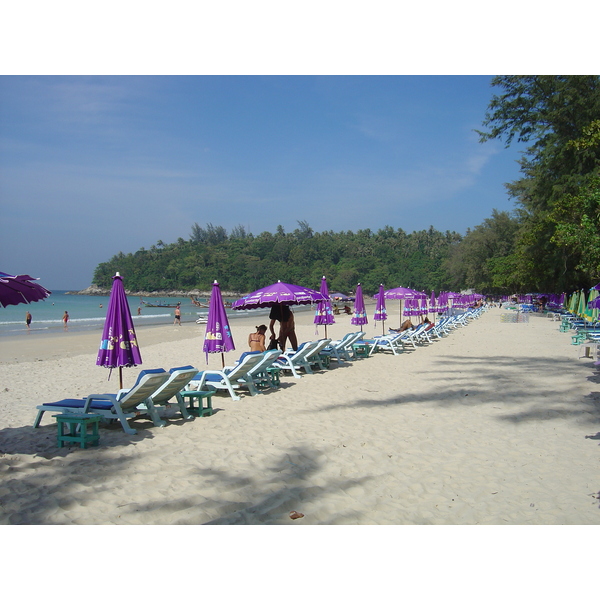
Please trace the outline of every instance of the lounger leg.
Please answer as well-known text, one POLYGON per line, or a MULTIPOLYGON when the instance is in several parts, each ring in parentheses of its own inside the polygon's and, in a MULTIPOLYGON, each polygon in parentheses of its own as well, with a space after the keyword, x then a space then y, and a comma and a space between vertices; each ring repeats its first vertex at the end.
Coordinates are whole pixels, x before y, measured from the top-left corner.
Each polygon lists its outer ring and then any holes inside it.
POLYGON ((236 395, 235 392, 228 379, 224 379, 226 387, 228 390, 233 401, 237 401, 241 400, 241 397, 236 395))
POLYGON ((300 366, 303 366, 307 374, 313 374, 313 372, 310 365, 307 361, 303 361, 305 362, 300 366))
POLYGON ((114 406, 117 416, 122 426, 124 431, 129 434, 133 435, 137 433, 135 429, 129 426, 127 419, 121 407, 118 402, 115 402, 113 406, 114 406))
POLYGON ((189 414, 183 398, 179 392, 178 392, 175 397, 182 416, 185 420, 193 420, 194 416, 189 414))
POLYGON ((149 398, 143 403, 146 405, 154 425, 157 427, 166 427, 166 422, 160 418, 159 414, 151 399, 149 398))
POLYGON ((36 428, 38 427, 45 411, 40 409, 36 417, 33 427, 36 428))

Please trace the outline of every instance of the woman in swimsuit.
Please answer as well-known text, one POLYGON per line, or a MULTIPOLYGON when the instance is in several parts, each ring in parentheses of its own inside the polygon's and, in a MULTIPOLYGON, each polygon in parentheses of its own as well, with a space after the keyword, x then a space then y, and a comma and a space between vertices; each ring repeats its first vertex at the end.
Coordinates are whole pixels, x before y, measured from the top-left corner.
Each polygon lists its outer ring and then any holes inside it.
POLYGON ((251 351, 265 352, 265 334, 267 330, 266 325, 261 325, 256 327, 256 333, 249 334, 248 343, 251 351))

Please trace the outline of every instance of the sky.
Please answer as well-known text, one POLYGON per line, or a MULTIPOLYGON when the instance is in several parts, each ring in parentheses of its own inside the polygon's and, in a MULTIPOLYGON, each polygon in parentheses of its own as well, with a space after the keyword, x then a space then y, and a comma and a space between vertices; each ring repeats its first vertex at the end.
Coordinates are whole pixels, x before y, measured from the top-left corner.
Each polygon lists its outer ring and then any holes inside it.
POLYGON ((220 225, 229 231, 240 224, 254 235, 283 226, 286 231, 293 231, 303 219, 316 231, 370 229, 375 231, 388 225, 410 232, 430 227, 464 233, 491 215, 493 209, 513 210, 503 184, 519 178, 519 148, 505 149, 500 141, 480 143, 477 135, 493 92, 490 76, 4 76, 0 78, 0 253, 4 272, 30 274, 52 289, 83 289, 91 283, 95 267, 119 252, 133 252, 161 241, 169 243, 189 238, 193 223, 220 225))
POLYGON ((107 0, 98 6, 59 0, 55 3, 13 3, 4 7, 0 45, 0 271, 36 276, 48 289, 82 289, 91 284, 95 267, 120 252, 128 253, 190 236, 192 224, 222 226, 229 231, 240 224, 254 235, 283 226, 289 233, 305 220, 315 231, 402 228, 406 233, 431 227, 463 233, 481 223, 495 210, 514 210, 503 185, 519 178, 520 147, 505 148, 501 141, 480 142, 477 134, 495 89, 491 87, 492 73, 594 73, 595 37, 578 34, 577 16, 538 10, 536 6, 508 0, 501 11, 474 1, 434 2, 420 6, 374 0, 369 5, 333 0, 307 1, 301 8, 272 1, 205 3, 172 2, 169 9, 153 4, 107 0), (553 33, 560 32, 562 43, 556 45, 553 33))

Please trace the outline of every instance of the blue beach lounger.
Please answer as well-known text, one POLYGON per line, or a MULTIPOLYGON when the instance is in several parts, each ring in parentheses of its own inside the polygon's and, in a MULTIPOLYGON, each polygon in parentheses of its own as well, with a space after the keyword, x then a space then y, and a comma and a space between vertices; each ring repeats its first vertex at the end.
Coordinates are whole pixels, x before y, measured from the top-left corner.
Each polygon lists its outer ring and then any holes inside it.
POLYGON ((65 413, 74 412, 99 414, 106 420, 119 420, 125 432, 133 435, 137 431, 128 425, 127 419, 136 417, 146 413, 151 416, 155 409, 150 397, 169 379, 169 374, 163 369, 141 370, 135 384, 130 390, 122 389, 116 394, 92 394, 83 399, 68 399, 52 403, 47 403, 37 406, 38 414, 34 423, 34 428, 38 427, 45 411, 56 411, 65 413))
POLYGON ((191 389, 204 390, 202 389, 227 390, 234 401, 242 399, 233 391, 246 386, 253 397, 259 393, 254 384, 250 371, 260 363, 263 359, 263 353, 254 354, 250 353, 243 358, 240 363, 232 367, 226 367, 222 370, 207 370, 200 372, 189 382, 188 387, 191 389))

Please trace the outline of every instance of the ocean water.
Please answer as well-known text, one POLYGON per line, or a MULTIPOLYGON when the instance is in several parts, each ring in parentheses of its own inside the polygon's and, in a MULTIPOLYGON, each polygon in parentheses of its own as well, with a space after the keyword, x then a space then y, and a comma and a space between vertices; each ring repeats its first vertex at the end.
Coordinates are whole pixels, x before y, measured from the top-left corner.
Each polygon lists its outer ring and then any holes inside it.
MULTIPOLYGON (((14 306, 0 307, 0 338, 26 333, 25 316, 28 310, 32 316, 31 334, 42 334, 62 331, 64 310, 68 311, 70 318, 68 325, 69 331, 77 331, 102 330, 106 318, 109 296, 85 296, 68 294, 64 291, 52 291, 51 296, 43 301, 14 306)), ((127 296, 135 327, 168 324, 172 324, 174 320, 174 308, 151 308, 142 306, 140 296, 127 296), (141 315, 136 314, 141 306, 141 315)), ((194 323, 201 316, 206 316, 209 309, 193 306, 189 297, 173 298, 144 298, 147 302, 170 304, 181 302, 182 323, 194 323)), ((268 315, 269 309, 257 309, 249 311, 234 311, 227 309, 228 318, 234 319, 242 316, 255 315, 263 322, 268 315)), ((208 298, 199 298, 202 302, 207 303, 208 298)))

